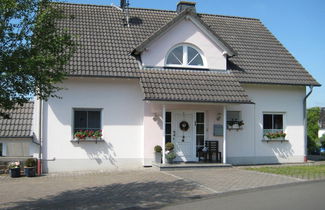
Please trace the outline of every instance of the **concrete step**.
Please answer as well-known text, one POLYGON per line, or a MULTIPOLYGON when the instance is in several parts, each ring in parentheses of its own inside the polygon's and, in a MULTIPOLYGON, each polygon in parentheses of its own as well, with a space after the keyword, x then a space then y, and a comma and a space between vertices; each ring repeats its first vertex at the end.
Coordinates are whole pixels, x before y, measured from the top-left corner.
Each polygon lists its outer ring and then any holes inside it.
POLYGON ((196 169, 194 168, 200 169, 219 168, 232 167, 232 165, 231 164, 215 163, 182 163, 164 164, 152 163, 152 166, 157 168, 161 171, 179 170, 190 169, 196 169))

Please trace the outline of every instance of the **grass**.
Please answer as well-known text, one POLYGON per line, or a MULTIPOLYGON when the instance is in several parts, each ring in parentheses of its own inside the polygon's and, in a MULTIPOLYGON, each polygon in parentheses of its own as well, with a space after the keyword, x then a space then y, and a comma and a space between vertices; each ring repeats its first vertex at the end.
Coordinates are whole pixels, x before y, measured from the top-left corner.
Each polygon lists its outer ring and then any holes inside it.
POLYGON ((304 165, 302 166, 276 166, 260 167, 256 167, 246 168, 246 170, 251 170, 260 172, 276 174, 289 176, 297 178, 312 180, 319 179, 325 179, 325 165, 304 165))

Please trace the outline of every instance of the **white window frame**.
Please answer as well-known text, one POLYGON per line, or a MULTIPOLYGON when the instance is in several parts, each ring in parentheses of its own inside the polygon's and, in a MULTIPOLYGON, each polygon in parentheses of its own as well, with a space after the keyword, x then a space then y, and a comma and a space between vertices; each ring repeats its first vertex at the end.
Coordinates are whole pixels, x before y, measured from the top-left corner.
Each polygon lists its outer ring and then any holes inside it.
MULTIPOLYGON (((282 115, 282 120, 283 120, 282 124, 283 124, 282 132, 285 132, 286 130, 286 119, 285 121, 286 113, 284 112, 263 112, 262 115, 262 122, 263 136, 264 138, 264 136, 267 132, 264 131, 267 130, 272 130, 271 132, 273 133, 276 132, 280 131, 282 129, 264 129, 264 115, 282 115)), ((272 125, 273 127, 273 122, 274 118, 272 116, 272 125)), ((269 131, 267 131, 269 132, 271 131, 269 131)))
POLYGON ((167 53, 165 57, 165 66, 172 67, 178 67, 195 68, 207 68, 206 61, 206 59, 202 51, 198 48, 197 47, 190 44, 182 43, 184 44, 179 44, 171 48, 167 53), (175 48, 179 47, 182 46, 183 48, 183 63, 178 65, 179 64, 167 64, 167 59, 169 55, 175 48), (188 61, 188 47, 191 47, 197 51, 201 57, 203 62, 203 64, 202 66, 194 65, 187 65, 188 61))
POLYGON ((233 120, 238 122, 242 120, 242 112, 238 110, 227 110, 226 114, 227 112, 227 120, 226 118, 227 124, 228 122, 233 120), (238 119, 232 119, 228 120, 228 113, 230 112, 238 112, 238 119))
POLYGON ((75 111, 99 111, 100 113, 100 128, 102 131, 103 127, 103 109, 101 108, 72 108, 72 135, 73 136, 75 132, 75 111))

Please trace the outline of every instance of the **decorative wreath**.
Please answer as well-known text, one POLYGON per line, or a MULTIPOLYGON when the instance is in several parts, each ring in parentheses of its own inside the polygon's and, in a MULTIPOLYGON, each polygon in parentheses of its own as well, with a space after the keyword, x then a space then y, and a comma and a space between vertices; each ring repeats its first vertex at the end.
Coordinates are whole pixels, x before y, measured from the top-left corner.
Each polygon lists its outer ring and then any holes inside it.
POLYGON ((189 129, 189 125, 188 122, 184 121, 182 121, 182 123, 181 121, 179 125, 181 130, 183 131, 187 131, 189 129))

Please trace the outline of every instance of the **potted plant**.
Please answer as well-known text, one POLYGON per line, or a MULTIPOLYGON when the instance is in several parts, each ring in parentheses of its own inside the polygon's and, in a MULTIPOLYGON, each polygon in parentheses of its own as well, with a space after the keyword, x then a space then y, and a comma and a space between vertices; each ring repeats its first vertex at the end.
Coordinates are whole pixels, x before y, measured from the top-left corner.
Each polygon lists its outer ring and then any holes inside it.
POLYGON ((234 122, 233 120, 233 124, 232 128, 237 129, 240 127, 239 124, 239 123, 236 119, 234 122))
POLYGON ((244 123, 242 119, 241 121, 238 121, 238 126, 241 127, 245 124, 244 123))
POLYGON ((74 138, 78 139, 79 140, 96 139, 98 139, 102 137, 102 130, 79 130, 74 133, 74 138))
POLYGON ((173 161, 176 157, 176 155, 174 151, 166 151, 166 155, 165 156, 167 160, 167 163, 173 163, 173 161))
POLYGON ((167 144, 166 142, 165 149, 166 149, 165 158, 166 158, 168 163, 172 163, 173 161, 176 157, 176 155, 174 151, 173 152, 174 146, 174 144, 170 142, 168 142, 167 144))
POLYGON ((281 132, 277 132, 273 133, 270 132, 265 134, 264 136, 267 137, 268 140, 284 140, 286 136, 286 132, 285 134, 282 130, 281 132))
POLYGON ((230 121, 228 121, 227 124, 228 129, 232 129, 235 122, 232 120, 230 121))
POLYGON ((172 151, 174 148, 174 144, 170 142, 168 142, 167 144, 166 142, 165 149, 168 151, 172 151))
POLYGON ((10 162, 8 165, 9 173, 12 178, 20 177, 20 162, 18 161, 14 162, 10 162))
POLYGON ((156 145, 154 148, 155 154, 155 162, 157 163, 161 163, 162 156, 161 151, 162 153, 162 147, 160 145, 156 145))
POLYGON ((35 158, 28 158, 25 162, 24 166, 24 170, 25 176, 30 177, 35 177, 36 173, 36 166, 37 162, 35 158))

